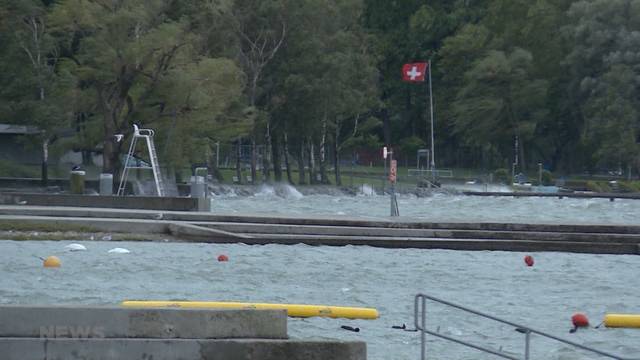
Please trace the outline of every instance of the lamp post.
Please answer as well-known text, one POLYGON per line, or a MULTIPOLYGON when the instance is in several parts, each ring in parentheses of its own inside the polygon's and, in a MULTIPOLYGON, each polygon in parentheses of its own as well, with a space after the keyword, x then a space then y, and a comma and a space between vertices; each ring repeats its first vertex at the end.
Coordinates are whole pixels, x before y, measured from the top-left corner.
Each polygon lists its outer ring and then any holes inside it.
POLYGON ((390 204, 391 209, 390 210, 390 216, 395 217, 399 216, 399 212, 398 207, 397 200, 395 192, 395 185, 397 178, 397 160, 393 160, 393 150, 389 151, 390 163, 389 180, 391 189, 390 204))
POLYGON ((431 132, 430 131, 431 139, 431 152, 430 154, 431 158, 430 167, 432 178, 432 182, 435 182, 435 162, 434 139, 434 120, 433 97, 432 87, 431 66, 431 59, 428 63, 429 77, 429 90, 430 112, 431 124, 430 128, 431 132))
POLYGON ((539 186, 542 186, 542 163, 538 163, 539 173, 539 183, 538 181, 539 186))

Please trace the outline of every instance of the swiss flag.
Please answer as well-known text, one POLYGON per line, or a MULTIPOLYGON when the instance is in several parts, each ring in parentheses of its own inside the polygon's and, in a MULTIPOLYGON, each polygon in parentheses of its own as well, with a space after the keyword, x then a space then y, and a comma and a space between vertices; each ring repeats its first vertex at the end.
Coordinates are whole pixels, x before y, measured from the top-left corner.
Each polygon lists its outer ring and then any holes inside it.
POLYGON ((402 80, 408 82, 424 82, 427 69, 428 69, 428 62, 421 62, 419 63, 408 63, 403 65, 402 72, 402 80))

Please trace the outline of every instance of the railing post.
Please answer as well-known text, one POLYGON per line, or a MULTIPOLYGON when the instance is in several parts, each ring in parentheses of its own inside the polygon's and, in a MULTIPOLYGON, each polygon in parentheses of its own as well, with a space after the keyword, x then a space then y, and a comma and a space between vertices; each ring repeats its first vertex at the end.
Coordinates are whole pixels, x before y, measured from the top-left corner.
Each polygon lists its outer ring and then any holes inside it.
POLYGON ((421 312, 422 310, 421 319, 421 360, 425 360, 426 358, 426 335, 425 331, 426 325, 426 299, 423 297, 421 297, 421 312))
POLYGON ((530 358, 530 339, 531 331, 530 331, 527 329, 525 333, 525 360, 529 360, 530 358))
POLYGON ((477 345, 432 331, 426 329, 426 301, 429 300, 467 312, 478 316, 514 327, 517 332, 525 334, 525 343, 524 360, 530 360, 531 334, 534 333, 546 338, 556 341, 609 358, 621 360, 633 360, 629 358, 599 350, 537 330, 478 311, 424 294, 420 293, 415 296, 414 301, 414 321, 415 329, 421 332, 421 360, 426 360, 426 334, 427 334, 450 341, 507 359, 516 360, 522 359, 518 356, 517 358, 506 354, 501 351, 497 351, 477 345), (423 313, 419 314, 420 310, 423 313))

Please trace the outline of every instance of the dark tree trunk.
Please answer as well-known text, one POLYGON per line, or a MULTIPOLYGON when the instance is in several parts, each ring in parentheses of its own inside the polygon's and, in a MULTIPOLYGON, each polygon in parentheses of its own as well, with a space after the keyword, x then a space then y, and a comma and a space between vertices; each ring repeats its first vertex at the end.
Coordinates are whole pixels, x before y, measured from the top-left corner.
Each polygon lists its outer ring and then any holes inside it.
POLYGON ((292 177, 290 163, 289 159, 288 140, 288 136, 286 132, 284 134, 284 158, 287 177, 288 182, 293 185, 294 183, 292 177))
POLYGON ((282 182, 282 172, 280 158, 280 151, 279 140, 278 136, 271 137, 271 149, 273 163, 274 178, 276 182, 282 182))
POLYGON ((300 145, 300 149, 297 155, 299 174, 299 180, 298 184, 301 185, 305 185, 306 183, 305 161, 305 155, 304 157, 305 149, 305 144, 303 140, 300 145))
POLYGON ((309 141, 309 146, 307 147, 308 155, 308 159, 309 163, 308 167, 309 171, 309 184, 313 185, 317 183, 316 179, 315 158, 315 152, 314 145, 312 140, 309 141))
POLYGON ((338 135, 339 130, 337 128, 336 130, 334 142, 334 158, 335 178, 335 182, 336 186, 342 186, 340 167, 339 149, 337 143, 338 145, 339 138, 338 140, 339 133, 338 135))
POLYGON ((381 116, 383 120, 383 126, 384 144, 391 144, 391 132, 390 119, 389 114, 387 109, 386 108, 381 110, 381 116))
POLYGON ((42 156, 41 177, 41 183, 43 187, 49 186, 48 185, 48 153, 49 139, 44 139, 42 145, 42 156))
POLYGON ((241 150, 242 141, 240 138, 237 140, 236 153, 236 175, 239 184, 242 184, 241 160, 242 151, 241 150))
POLYGON ((520 146, 519 155, 520 153, 520 159, 521 169, 523 173, 526 172, 527 168, 527 165, 525 159, 525 154, 524 139, 521 139, 519 146, 520 146))
POLYGON ((263 162, 263 182, 270 182, 271 178, 270 172, 271 166, 271 147, 274 146, 272 141, 270 125, 269 120, 267 120, 267 128, 265 134, 265 143, 263 157, 262 156, 263 162))
POLYGON ((251 153, 252 151, 251 160, 251 184, 255 184, 256 182, 256 173, 257 157, 257 153, 255 137, 252 138, 251 147, 251 153))
POLYGON ((321 142, 319 148, 319 169, 321 178, 320 183, 325 184, 329 183, 326 171, 326 139, 327 135, 326 126, 327 121, 325 116, 322 127, 323 129, 321 137, 321 142))

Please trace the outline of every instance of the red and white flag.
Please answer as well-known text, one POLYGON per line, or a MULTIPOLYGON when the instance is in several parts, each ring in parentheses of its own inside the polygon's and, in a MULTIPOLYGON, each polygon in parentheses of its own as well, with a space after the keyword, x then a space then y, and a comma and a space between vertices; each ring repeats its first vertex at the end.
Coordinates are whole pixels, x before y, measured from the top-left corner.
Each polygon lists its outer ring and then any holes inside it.
POLYGON ((406 82, 424 82, 426 73, 428 69, 428 62, 423 62, 419 63, 408 63, 403 65, 402 72, 402 80, 406 82))

